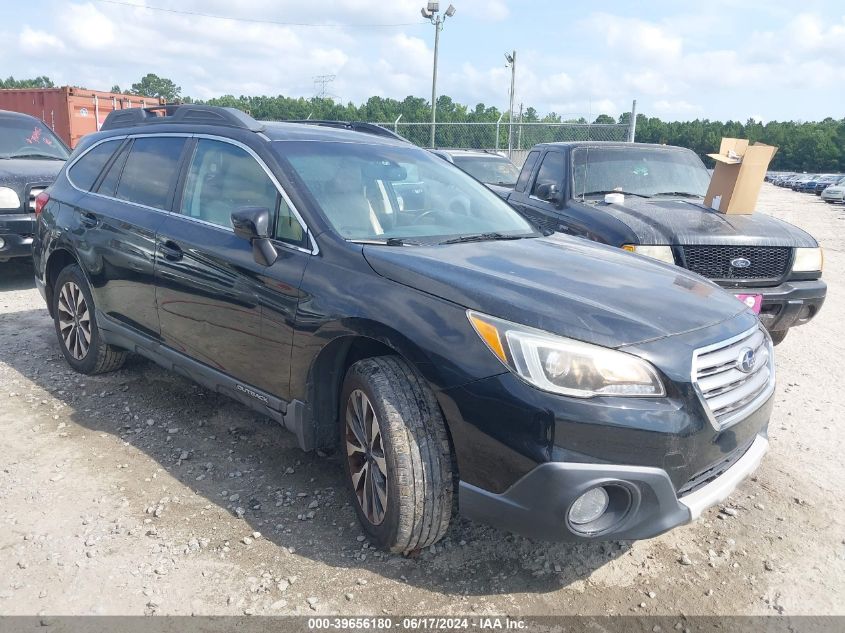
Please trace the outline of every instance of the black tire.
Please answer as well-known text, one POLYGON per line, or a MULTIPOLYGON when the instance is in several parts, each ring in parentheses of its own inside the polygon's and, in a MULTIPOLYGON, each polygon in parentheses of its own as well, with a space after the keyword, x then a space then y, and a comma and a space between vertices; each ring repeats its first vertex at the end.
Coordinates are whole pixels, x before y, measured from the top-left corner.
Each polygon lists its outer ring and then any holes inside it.
MULTIPOLYGON (((452 513, 454 492, 451 448, 443 417, 433 392, 422 377, 407 363, 398 357, 384 356, 358 361, 348 369, 341 391, 339 428, 341 455, 348 485, 359 520, 370 541, 381 548, 396 553, 407 553, 433 544, 442 538, 447 531, 452 513), (377 515, 380 504, 371 506, 372 512, 364 509, 363 495, 353 483, 353 460, 360 464, 370 458, 357 449, 350 451, 347 443, 348 435, 359 446, 347 422, 348 407, 354 407, 352 397, 359 398, 361 392, 365 395, 375 415, 379 441, 368 441, 373 455, 383 456, 382 464, 386 466, 386 501, 380 522, 377 515)), ((367 480, 362 475, 359 485, 360 490, 367 486, 367 480)))
MULTIPOLYGON (((119 369, 125 360, 126 352, 105 343, 97 326, 95 305, 87 278, 76 264, 65 267, 59 274, 52 290, 52 311, 54 318, 54 325, 61 350, 66 360, 73 369, 81 373, 90 375, 104 373, 119 369), (78 345, 76 339, 81 337, 82 342, 87 336, 78 332, 75 338, 71 335, 70 342, 66 341, 68 329, 61 324, 68 323, 67 303, 62 294, 65 288, 77 288, 84 302, 79 305, 84 307, 88 326, 88 343, 85 349, 78 345)), ((76 325, 79 326, 81 320, 74 318, 76 325)))
POLYGON ((769 333, 772 339, 773 345, 779 345, 786 337, 788 330, 781 330, 777 331, 770 331, 769 333))

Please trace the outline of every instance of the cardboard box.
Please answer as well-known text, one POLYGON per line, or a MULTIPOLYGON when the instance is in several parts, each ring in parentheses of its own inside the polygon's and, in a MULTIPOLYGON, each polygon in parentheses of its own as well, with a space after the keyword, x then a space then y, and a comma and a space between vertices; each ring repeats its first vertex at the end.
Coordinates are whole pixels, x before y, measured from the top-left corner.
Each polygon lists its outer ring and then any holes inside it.
POLYGON ((777 147, 757 143, 750 145, 747 139, 722 138, 719 154, 707 154, 717 162, 703 203, 717 211, 727 214, 751 214, 755 210, 756 203, 769 163, 777 151, 777 147))

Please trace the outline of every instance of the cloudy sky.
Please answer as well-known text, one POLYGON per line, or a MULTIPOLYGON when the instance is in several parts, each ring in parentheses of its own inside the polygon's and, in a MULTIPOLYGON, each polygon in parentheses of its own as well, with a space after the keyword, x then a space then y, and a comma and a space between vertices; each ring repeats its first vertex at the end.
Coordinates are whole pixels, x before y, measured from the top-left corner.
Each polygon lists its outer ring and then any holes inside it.
MULTIPOLYGON (((710 0, 690 3, 673 0, 606 0, 602 3, 559 0, 452 0, 458 10, 442 32, 438 92, 470 105, 480 102, 506 109, 509 79, 503 53, 517 49, 517 100, 540 111, 589 117, 601 113, 620 114, 637 98, 639 111, 668 120, 710 119, 814 120, 845 115, 845 5, 839 0, 710 0)), ((345 101, 361 102, 373 94, 401 99, 410 94, 429 98, 434 27, 420 17, 421 0, 179 0, 13 0, 0 4, 0 75, 22 77, 46 74, 56 82, 108 90, 114 83, 126 87, 149 71, 175 80, 185 94, 201 99, 224 94, 279 94, 310 97, 315 94, 314 75, 337 75, 327 91, 345 101), (143 6, 240 18, 224 19, 138 8, 143 6)))

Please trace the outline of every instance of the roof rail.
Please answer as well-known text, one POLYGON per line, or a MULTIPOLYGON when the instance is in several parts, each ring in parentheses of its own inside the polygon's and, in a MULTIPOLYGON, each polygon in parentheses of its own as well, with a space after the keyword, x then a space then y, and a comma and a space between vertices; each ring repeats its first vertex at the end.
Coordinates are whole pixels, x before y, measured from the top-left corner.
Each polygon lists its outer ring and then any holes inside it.
POLYGON ((291 123, 307 124, 338 128, 376 135, 410 143, 408 139, 384 127, 371 123, 350 121, 322 120, 307 119, 305 120, 290 120, 284 122, 291 123))
POLYGON ((129 108, 121 110, 114 110, 108 114, 100 129, 109 130, 152 124, 170 123, 175 124, 179 123, 213 125, 240 128, 256 132, 262 131, 264 126, 247 114, 234 108, 187 104, 168 104, 143 108, 129 108))

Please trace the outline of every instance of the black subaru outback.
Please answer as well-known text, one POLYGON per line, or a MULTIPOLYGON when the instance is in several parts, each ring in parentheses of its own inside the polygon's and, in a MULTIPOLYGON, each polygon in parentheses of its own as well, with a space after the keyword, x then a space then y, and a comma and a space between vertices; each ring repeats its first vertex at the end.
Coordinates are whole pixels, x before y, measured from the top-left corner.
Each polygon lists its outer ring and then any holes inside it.
POLYGON ((26 114, 0 110, 0 263, 13 258, 31 257, 35 220, 34 209, 36 196, 53 182, 69 155, 67 148, 43 122, 26 114))
POLYGON ((575 238, 542 235, 496 195, 456 167, 376 127, 258 122, 235 110, 197 106, 171 106, 156 110, 124 110, 110 114, 101 132, 85 138, 53 186, 37 198, 36 281, 50 308, 62 353, 73 368, 87 374, 118 369, 127 352, 136 352, 251 406, 295 433, 303 450, 337 446, 360 521, 372 541, 399 553, 432 544, 446 533, 454 503, 469 517, 544 540, 647 538, 697 518, 703 510, 725 498, 760 462, 767 447, 766 431, 775 387, 771 339, 751 310, 711 282, 680 268, 575 238), (423 188, 422 208, 407 209, 395 190, 410 180, 423 188))

